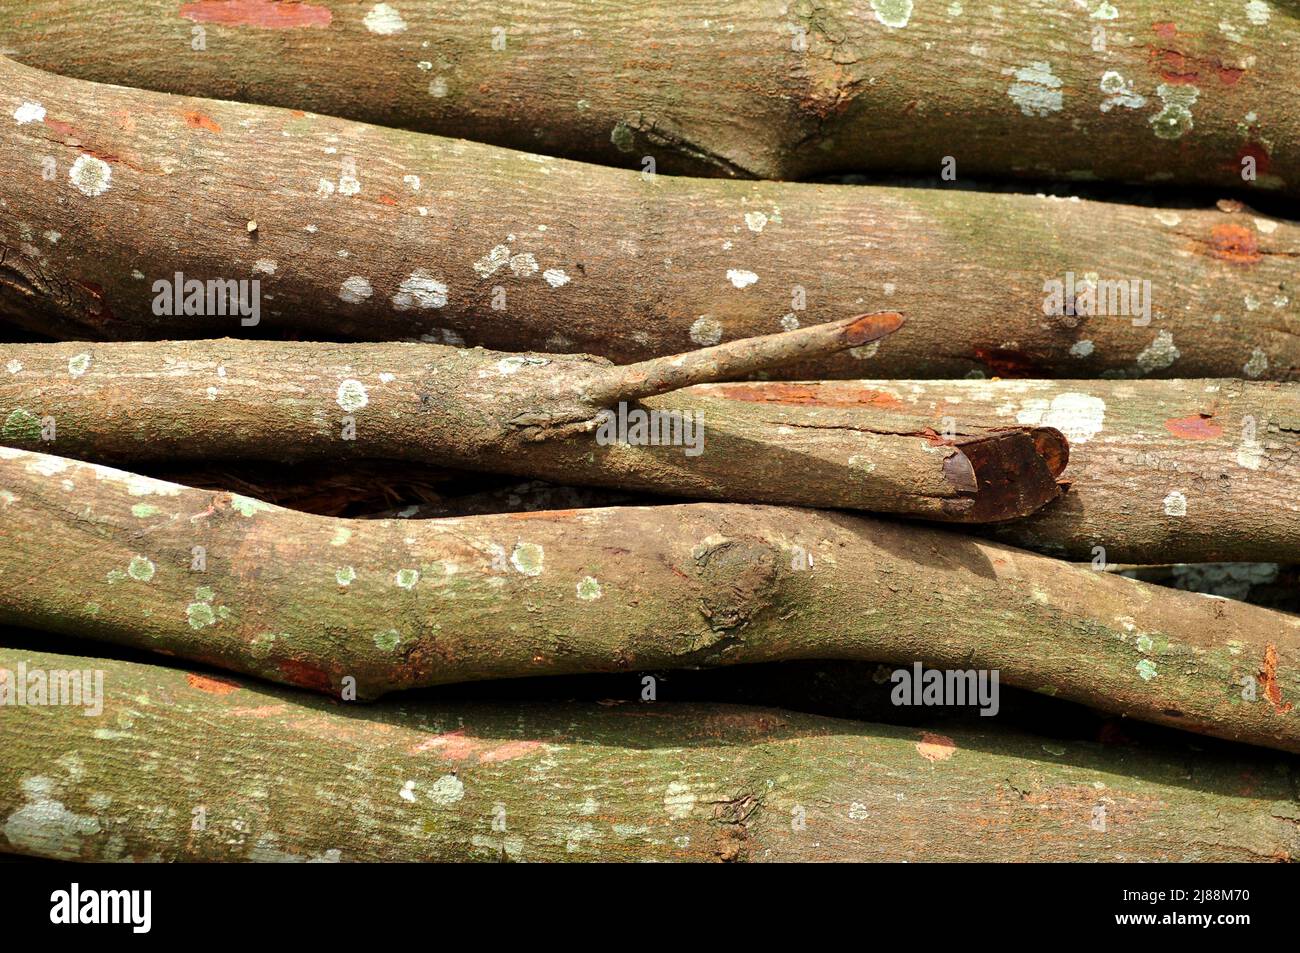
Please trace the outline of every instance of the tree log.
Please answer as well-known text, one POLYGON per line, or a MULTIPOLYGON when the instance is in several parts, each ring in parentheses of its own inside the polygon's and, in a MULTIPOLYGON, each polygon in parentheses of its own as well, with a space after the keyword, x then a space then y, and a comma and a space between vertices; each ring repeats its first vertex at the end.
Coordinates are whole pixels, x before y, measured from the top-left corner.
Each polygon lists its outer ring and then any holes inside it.
POLYGON ((733 705, 591 705, 384 704, 358 712, 325 700, 247 683, 140 664, 5 649, 0 661, 16 683, 20 671, 102 670, 105 706, 97 718, 70 704, 0 708, 0 850, 64 860, 449 861, 663 860, 668 861, 910 860, 1275 861, 1300 857, 1294 760, 1261 753, 1198 754, 1192 768, 1178 747, 1122 748, 976 729, 937 733, 733 705))
POLYGON ((965 4, 830 0, 698 2, 470 2, 454 6, 417 0, 377 6, 369 0, 311 0, 297 5, 258 0, 97 0, 70 5, 60 0, 29 0, 0 11, 0 48, 32 65, 95 80, 175 92, 274 104, 634 167, 650 155, 664 171, 776 179, 865 170, 939 175, 945 157, 953 157, 959 175, 1168 182, 1231 188, 1298 189, 1300 160, 1289 144, 1300 139, 1293 78, 1300 73, 1300 24, 1291 5, 1194 0, 1059 4, 1049 10, 1031 0, 965 4))
POLYGON ((419 338, 506 350, 585 351, 625 362, 833 319, 886 304, 908 313, 908 326, 886 342, 783 368, 789 378, 1020 376, 1243 376, 1285 379, 1300 376, 1300 328, 1293 287, 1300 228, 1227 203, 1221 211, 1178 211, 1007 194, 676 179, 597 167, 272 108, 181 98, 51 76, 0 58, 0 165, 9 170, 0 186, 0 311, 49 336, 70 339, 188 338, 226 335, 384 340, 419 338), (257 281, 257 314, 177 314, 163 307, 178 273, 185 281, 257 281), (1085 317, 1074 307, 1085 280, 1116 283, 1098 301, 1085 317))
POLYGON ((1154 381, 965 381, 949 382, 877 381, 788 384, 750 383, 710 385, 691 390, 694 405, 707 417, 717 415, 711 405, 739 401, 767 406, 772 424, 807 421, 811 408, 819 408, 823 423, 853 425, 865 404, 873 426, 886 427, 891 414, 904 426, 958 435, 1009 426, 1052 426, 1065 434, 1070 444, 1069 493, 1025 519, 991 529, 1002 542, 1076 560, 1146 563, 1258 560, 1288 562, 1300 558, 1300 385, 1228 380, 1154 381))
POLYGON ((338 520, 283 510, 246 497, 182 487, 93 464, 0 447, 0 623, 74 634, 163 652, 337 695, 354 685, 359 696, 457 681, 567 673, 640 670, 804 658, 835 658, 999 669, 1003 683, 1047 692, 1117 713, 1235 740, 1300 752, 1300 619, 1234 601, 1169 590, 943 531, 818 511, 720 504, 617 508, 423 521, 338 520))
POLYGON ((0 362, 11 367, 0 379, 0 439, 2 443, 106 462, 387 458, 707 499, 853 508, 964 522, 985 522, 1024 516, 1058 496, 1069 448, 1058 430, 1014 425, 948 440, 922 424, 854 415, 847 430, 811 412, 776 420, 766 407, 742 401, 697 403, 673 388, 778 362, 789 356, 844 348, 883 336, 900 318, 889 312, 728 344, 630 366, 611 366, 583 357, 520 355, 414 344, 344 345, 219 341, 100 344, 0 345, 0 362), (640 436, 630 430, 636 413, 661 415, 640 436), (52 444, 39 423, 48 419, 56 425, 52 444))

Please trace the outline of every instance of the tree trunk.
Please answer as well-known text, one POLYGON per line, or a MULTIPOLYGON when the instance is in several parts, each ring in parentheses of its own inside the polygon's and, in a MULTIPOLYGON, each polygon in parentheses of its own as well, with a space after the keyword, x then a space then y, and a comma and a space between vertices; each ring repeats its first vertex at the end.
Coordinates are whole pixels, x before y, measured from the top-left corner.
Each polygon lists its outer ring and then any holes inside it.
POLYGON ((391 690, 466 680, 832 657, 1000 670, 1002 681, 1147 720, 1236 740, 1300 752, 1300 717, 1291 704, 1300 693, 1300 619, 1236 602, 1156 587, 938 530, 808 510, 719 504, 603 509, 414 522, 330 519, 284 510, 237 495, 186 488, 91 464, 1 447, 0 622, 80 635, 167 653, 326 692, 375 696, 391 690))
POLYGON ((0 208, 0 311, 49 336, 75 339, 246 336, 435 340, 511 350, 588 351, 623 362, 834 319, 885 305, 907 312, 908 325, 884 343, 784 368, 789 378, 1020 376, 1245 376, 1285 379, 1300 375, 1300 325, 1292 299, 1300 228, 1227 204, 1224 211, 1179 211, 963 191, 733 182, 652 177, 282 110, 100 86, 34 71, 0 58, 0 86, 9 97, 0 131, 0 208), (204 302, 200 314, 177 314, 179 276, 188 283, 249 281, 246 317, 204 302), (1110 283, 1080 315, 1086 280, 1110 283))
POLYGON ((190 94, 268 103, 638 168, 648 155, 665 171, 781 179, 863 170, 939 175, 948 156, 961 176, 1103 179, 1297 191, 1300 162, 1290 144, 1300 139, 1293 78, 1300 73, 1300 27, 1290 6, 1189 0, 1059 4, 1050 9, 1028 0, 987 3, 916 3, 906 0, 734 0, 730 2, 477 2, 446 4, 405 0, 382 12, 371 1, 175 0, 35 0, 0 11, 0 48, 32 65, 96 80, 190 94))
POLYGON ((778 384, 749 383, 708 385, 689 392, 707 420, 712 406, 737 401, 764 406, 773 425, 805 419, 811 408, 822 408, 823 420, 858 420, 857 404, 869 403, 873 426, 886 427, 891 414, 906 425, 959 435, 1005 426, 1050 426, 1063 432, 1070 443, 1069 492, 1028 518, 998 526, 993 531, 1000 540, 1053 555, 1087 561, 1100 557, 1111 562, 1296 561, 1300 554, 1300 385, 1226 380, 1193 381, 963 381, 951 382, 879 381, 778 384))
POLYGON ((660 704, 383 704, 359 711, 291 692, 154 666, 5 649, 0 659, 15 686, 21 674, 95 670, 103 672, 103 713, 90 719, 74 705, 14 707, 0 721, 5 757, 0 763, 0 849, 62 860, 447 861, 661 860, 666 861, 914 860, 1271 861, 1300 857, 1293 763, 1266 753, 1196 754, 1194 775, 1182 747, 1122 748, 972 728, 936 733, 741 706, 660 704))
POLYGON ((1057 481, 1069 456, 1065 440, 1055 429, 1012 426, 947 440, 924 424, 866 410, 840 415, 848 426, 811 409, 779 417, 763 405, 742 401, 697 402, 675 387, 752 370, 795 354, 833 351, 882 336, 899 318, 888 313, 731 343, 636 365, 612 367, 580 357, 502 354, 429 345, 334 345, 230 341, 11 345, 0 348, 0 359, 17 369, 0 377, 0 442, 35 449, 58 449, 62 455, 109 462, 387 458, 707 499, 853 508, 964 522, 1003 520, 1031 513, 1061 494, 1057 481), (633 429, 648 411, 659 416, 642 434, 633 429), (54 422, 54 442, 41 427, 42 420, 54 422))

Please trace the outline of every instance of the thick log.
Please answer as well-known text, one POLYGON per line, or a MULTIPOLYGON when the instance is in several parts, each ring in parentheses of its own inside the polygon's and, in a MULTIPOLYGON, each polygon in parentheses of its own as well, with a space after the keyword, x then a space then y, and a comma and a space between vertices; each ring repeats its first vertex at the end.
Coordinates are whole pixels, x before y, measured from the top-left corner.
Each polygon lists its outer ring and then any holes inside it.
POLYGON ((340 345, 233 341, 0 346, 0 412, 0 443, 106 462, 388 458, 705 499, 854 508, 959 522, 989 522, 1030 514, 1061 493, 1057 480, 1068 460, 1067 441, 1053 428, 1006 427, 947 440, 921 422, 861 420, 844 430, 812 413, 778 420, 764 407, 738 400, 698 405, 675 387, 779 363, 792 354, 827 352, 881 337, 898 324, 899 315, 886 313, 726 344, 630 366, 610 366, 584 357, 488 352, 420 344, 340 345), (54 423, 54 442, 40 425, 43 419, 54 423))
POLYGON ((1300 26, 1290 5, 1196 0, 1131 0, 1125 3, 913 3, 909 0, 738 0, 657 4, 647 0, 437 3, 428 1, 315 0, 287 5, 267 0, 29 0, 0 10, 0 47, 31 65, 96 80, 190 94, 268 103, 629 166, 652 156, 662 169, 710 175, 799 178, 845 170, 904 171, 939 176, 945 157, 955 158, 957 175, 1119 180, 1287 190, 1300 188, 1300 161, 1289 144, 1300 139, 1300 115, 1292 95, 1300 63, 1300 26))
POLYGON ((908 313, 908 325, 887 341, 783 369, 788 378, 1020 376, 1243 376, 1282 379, 1300 376, 1300 330, 1292 286, 1300 227, 1229 204, 1222 210, 1168 210, 1007 194, 696 180, 642 175, 271 108, 174 97, 51 76, 0 58, 0 199, 0 311, 49 336, 70 339, 188 338, 226 335, 384 340, 424 338, 512 351, 586 351, 624 362, 835 319, 885 305, 908 313), (202 314, 177 314, 177 273, 187 282, 251 281, 247 316, 205 305, 202 314), (1088 280, 1110 283, 1083 316, 1075 306, 1088 280))
POLYGON ((397 689, 479 679, 822 658, 997 668, 1002 681, 1150 721, 1251 743, 1300 752, 1300 619, 1234 601, 1169 590, 943 531, 820 511, 722 504, 616 508, 425 521, 337 520, 283 510, 249 498, 181 487, 93 464, 0 447, 0 623, 70 633, 167 653, 326 692, 370 697, 397 689))
POLYGON ((20 672, 101 671, 104 709, 97 718, 70 704, 0 708, 0 850, 63 860, 448 861, 664 860, 669 861, 907 860, 1276 861, 1300 857, 1293 759, 1259 752, 1197 753, 1194 775, 1182 746, 1125 748, 970 728, 937 733, 732 705, 622 704, 384 704, 357 711, 329 701, 249 683, 139 664, 4 649, 0 664, 16 685, 20 672))
POLYGON ((1007 426, 1052 426, 1065 434, 1070 444, 1069 492, 1026 519, 1000 525, 992 531, 1003 541, 1052 555, 1086 561, 1150 563, 1259 560, 1286 562, 1300 559, 1300 385, 1230 380, 1136 381, 866 381, 791 384, 751 383, 708 385, 690 391, 706 419, 713 405, 737 401, 767 406, 772 424, 806 421, 815 407, 824 423, 851 425, 861 417, 885 428, 891 415, 910 428, 925 427, 956 436, 1007 426))

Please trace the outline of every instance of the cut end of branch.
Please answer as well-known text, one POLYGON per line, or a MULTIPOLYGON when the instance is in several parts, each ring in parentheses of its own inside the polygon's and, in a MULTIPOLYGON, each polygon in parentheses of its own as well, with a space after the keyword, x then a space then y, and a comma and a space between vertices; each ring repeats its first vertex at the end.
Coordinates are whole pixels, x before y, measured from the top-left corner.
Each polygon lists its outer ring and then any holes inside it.
POLYGON ((1068 440, 1055 428, 1038 428, 1013 428, 957 441, 953 444, 955 452, 944 460, 943 471, 945 477, 961 495, 945 504, 946 517, 956 522, 998 522, 1030 515, 1065 492, 1066 486, 1059 478, 1069 459, 1068 440))
POLYGON ((899 312, 886 311, 863 314, 849 320, 845 333, 846 347, 861 346, 878 340, 901 328, 904 322, 903 316, 899 312))

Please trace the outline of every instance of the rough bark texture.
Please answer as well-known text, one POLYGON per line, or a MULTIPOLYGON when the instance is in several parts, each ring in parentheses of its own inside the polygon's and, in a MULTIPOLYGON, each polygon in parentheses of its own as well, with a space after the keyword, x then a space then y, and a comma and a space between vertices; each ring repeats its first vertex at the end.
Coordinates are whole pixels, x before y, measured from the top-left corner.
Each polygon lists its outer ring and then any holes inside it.
POLYGON ((405 0, 379 16, 371 0, 315 0, 293 4, 259 0, 35 0, 0 11, 0 46, 29 64, 86 78, 189 94, 269 103, 634 167, 649 155, 664 169, 711 175, 795 178, 842 170, 910 171, 937 176, 945 156, 956 159, 958 175, 1104 179, 1287 190, 1300 188, 1300 118, 1293 91, 1300 65, 1300 27, 1293 4, 1210 0, 1132 0, 1119 4, 1089 2, 913 3, 909 0, 688 0, 666 4, 634 0, 440 3, 405 0), (1257 181, 1243 182, 1243 158, 1257 165, 1257 181))
POLYGON ((1293 751, 1300 751, 1300 619, 1228 600, 1169 590, 938 530, 811 510, 718 504, 622 508, 426 521, 335 520, 288 511, 232 494, 186 488, 95 465, 1 447, 0 622, 86 636, 168 653, 334 694, 354 683, 363 698, 397 689, 466 680, 815 658, 862 659, 1000 669, 1002 681, 1175 727, 1293 751), (204 570, 194 571, 194 547, 203 547, 204 570))
MULTIPOLYGON (((1300 228, 1228 204, 1218 211, 1179 211, 1039 197, 931 190, 712 181, 653 177, 300 113, 102 86, 43 73, 0 59, 0 287, 0 311, 44 334, 68 339, 212 337, 227 334, 382 340, 419 338, 512 350, 587 351, 625 362, 890 306, 906 312, 909 324, 885 342, 783 370, 789 378, 1020 376, 1243 376, 1285 379, 1300 374, 1295 272, 1300 228), (228 314, 155 315, 156 282, 192 281, 259 280, 262 304, 255 328, 228 314), (1045 314, 1045 282, 1067 279, 1150 282, 1150 321, 1108 303, 1105 315, 1045 314)), ((1091 147, 1076 156, 1119 154, 1091 147)))
POLYGON ((533 354, 515 355, 421 344, 345 345, 219 341, 98 344, 72 343, 0 346, 0 424, 0 443, 106 462, 389 458, 706 499, 844 507, 966 522, 1005 520, 1033 512, 1060 494, 1057 478, 1067 466, 1068 446, 1058 430, 1010 425, 948 440, 923 423, 860 408, 836 421, 814 409, 781 414, 752 401, 694 401, 689 389, 646 399, 641 412, 659 413, 653 446, 614 430, 634 396, 758 366, 749 350, 784 355, 842 348, 883 331, 897 315, 877 315, 724 345, 636 365, 614 367, 585 358, 533 354), (54 420, 56 440, 43 440, 40 420, 54 420), (810 335, 824 340, 801 348, 810 335))
POLYGON ((767 407, 772 424, 809 419, 814 410, 825 425, 852 426, 860 415, 885 428, 891 415, 905 426, 958 435, 1004 426, 1050 426, 1064 433, 1070 443, 1069 492, 1031 516, 996 528, 1000 540, 1050 554, 1091 562, 1100 546, 1109 562, 1300 561, 1300 385, 1228 380, 1139 381, 864 381, 789 384, 755 383, 708 385, 689 392, 707 418, 712 406, 739 401, 767 407))
POLYGON ((166 860, 345 861, 387 860, 956 861, 1277 861, 1300 857, 1300 820, 1294 758, 1200 754, 1191 762, 1181 748, 1122 748, 1082 742, 1055 743, 1023 733, 965 729, 943 734, 732 705, 591 705, 386 704, 359 710, 281 690, 146 665, 4 649, 0 661, 16 680, 19 662, 42 671, 101 669, 105 706, 98 718, 69 706, 0 708, 0 850, 66 860, 166 860))

